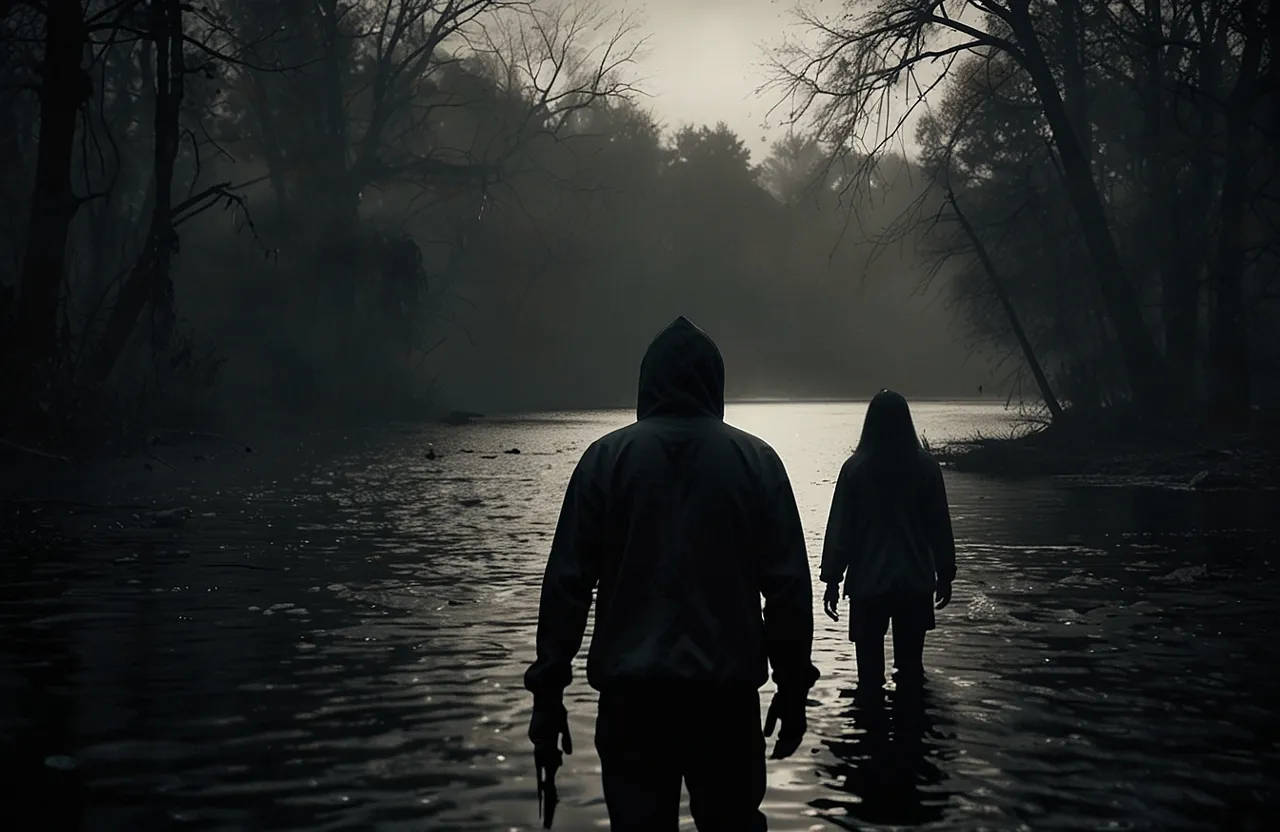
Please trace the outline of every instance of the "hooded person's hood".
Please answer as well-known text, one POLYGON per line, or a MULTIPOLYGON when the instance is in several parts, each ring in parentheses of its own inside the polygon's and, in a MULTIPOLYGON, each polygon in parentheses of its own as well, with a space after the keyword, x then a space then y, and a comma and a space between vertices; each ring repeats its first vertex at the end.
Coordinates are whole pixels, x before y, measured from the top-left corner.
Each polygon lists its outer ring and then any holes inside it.
POLYGON ((637 419, 659 416, 712 416, 723 419, 725 370, 722 356, 715 342, 703 331, 684 316, 680 316, 656 335, 645 354, 640 368, 637 410, 637 419))

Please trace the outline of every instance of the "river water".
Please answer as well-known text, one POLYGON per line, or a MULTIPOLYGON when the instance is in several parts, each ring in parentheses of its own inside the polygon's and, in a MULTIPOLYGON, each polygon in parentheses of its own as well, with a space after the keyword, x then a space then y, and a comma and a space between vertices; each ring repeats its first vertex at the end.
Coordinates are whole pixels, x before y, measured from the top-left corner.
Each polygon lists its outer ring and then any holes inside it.
MULTIPOLYGON (((176 445, 110 488, 86 482, 80 504, 63 505, 48 523, 64 536, 54 547, 11 539, 0 565, 0 757, 10 818, 32 803, 31 830, 497 830, 538 828, 522 672, 531 657, 540 576, 568 473, 588 442, 631 418, 622 411, 539 415, 460 427, 422 426, 301 441, 227 462, 176 445)), ((1095 486, 1052 480, 1012 482, 947 472, 960 563, 954 598, 925 647, 930 687, 921 706, 856 704, 852 652, 839 625, 818 614, 814 658, 823 675, 811 696, 806 745, 790 760, 770 762, 766 807, 773 830, 808 830, 910 825, 954 830, 1215 829, 1228 802, 1275 789, 1280 768, 1280 688, 1275 667, 1279 501, 1274 495, 1095 486)), ((789 467, 815 564, 835 475, 855 440, 865 404, 744 404, 729 407, 728 420, 771 441, 789 467)), ((608 828, 591 738, 596 697, 579 675, 567 694, 577 749, 561 773, 557 830, 608 828)), ((1002 429, 1007 414, 991 405, 920 403, 916 425, 934 442, 1002 429)))

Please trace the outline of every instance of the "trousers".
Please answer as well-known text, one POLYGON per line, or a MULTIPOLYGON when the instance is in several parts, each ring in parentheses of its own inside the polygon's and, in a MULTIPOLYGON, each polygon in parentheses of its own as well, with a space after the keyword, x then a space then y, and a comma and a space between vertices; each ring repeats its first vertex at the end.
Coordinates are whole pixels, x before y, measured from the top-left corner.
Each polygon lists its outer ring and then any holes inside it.
POLYGON ((898 680, 905 683, 918 682, 923 678, 923 651, 926 633, 936 627, 932 596, 924 593, 894 593, 850 600, 849 612, 849 637, 855 644, 859 684, 873 689, 884 683, 885 662, 884 639, 891 622, 894 644, 894 660, 898 680))
POLYGON ((689 794, 691 813, 698 832, 767 832, 767 821, 760 807, 766 791, 765 748, 758 691, 750 688, 721 689, 693 684, 630 686, 601 692, 595 742, 601 763, 603 789, 612 832, 675 832, 678 828, 682 781, 689 794))

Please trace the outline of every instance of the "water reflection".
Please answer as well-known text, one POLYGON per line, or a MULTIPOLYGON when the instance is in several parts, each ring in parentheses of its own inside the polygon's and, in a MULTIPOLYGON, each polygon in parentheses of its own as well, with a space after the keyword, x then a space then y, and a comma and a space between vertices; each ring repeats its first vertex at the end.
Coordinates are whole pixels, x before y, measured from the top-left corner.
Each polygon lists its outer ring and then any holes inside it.
POLYGON ((948 778, 942 767, 953 753, 955 733, 943 734, 937 726, 949 722, 928 684, 923 687, 888 690, 842 689, 841 700, 846 706, 837 717, 845 726, 839 734, 821 740, 833 761, 818 765, 825 785, 842 796, 838 798, 823 797, 810 802, 825 819, 842 828, 859 829, 859 822, 878 825, 917 826, 942 821, 951 795, 943 786, 948 778))
MULTIPOLYGON (((0 531, 0 790, 12 812, 39 808, 46 829, 139 832, 154 830, 501 830, 538 828, 522 671, 532 652, 538 584, 565 484, 578 453, 598 435, 633 418, 621 411, 531 423, 411 428, 285 446, 256 442, 252 465, 208 470, 165 453, 188 477, 157 467, 162 486, 127 485, 108 497, 86 486, 80 500, 126 507, 59 509, 67 540, 50 551, 0 531), (184 524, 162 523, 148 513, 150 504, 191 510, 184 524)), ((1012 483, 947 473, 961 564, 954 599, 925 645, 930 691, 917 712, 895 699, 876 712, 840 695, 853 681, 853 656, 843 627, 819 616, 814 658, 824 675, 811 696, 809 752, 771 763, 765 808, 774 832, 898 824, 960 830, 1126 828, 1218 830, 1234 792, 1276 788, 1280 762, 1280 689, 1274 664, 1280 596, 1275 559, 1280 520, 1277 496, 1077 487, 1053 481, 1012 483), (909 789, 894 789, 893 770, 915 773, 909 789)), ((836 474, 853 440, 861 405, 736 406, 730 420, 765 436, 788 465, 815 560, 836 474)), ((583 682, 581 658, 567 702, 577 747, 561 772, 557 829, 590 829, 607 824, 592 743, 596 696, 583 682)), ((965 435, 1000 412, 926 403, 916 415, 932 439, 965 435)))

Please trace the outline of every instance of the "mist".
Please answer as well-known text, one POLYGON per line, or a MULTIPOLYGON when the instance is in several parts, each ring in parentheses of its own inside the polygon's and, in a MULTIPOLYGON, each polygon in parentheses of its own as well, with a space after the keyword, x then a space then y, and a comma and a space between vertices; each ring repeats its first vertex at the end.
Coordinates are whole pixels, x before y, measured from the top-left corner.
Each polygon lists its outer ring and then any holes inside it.
MULTIPOLYGON (((81 101, 67 88, 67 147, 54 159, 40 109, 56 102, 10 84, 3 100, 7 120, 3 238, 7 296, 33 350, 47 350, 61 369, 60 397, 88 401, 105 393, 118 420, 208 428, 319 425, 431 417, 455 408, 485 413, 632 406, 639 359, 652 334, 679 314, 691 317, 717 340, 726 358, 730 398, 863 398, 888 385, 914 396, 965 397, 993 384, 992 363, 979 354, 948 301, 948 275, 928 271, 914 238, 883 239, 886 228, 931 185, 915 163, 898 156, 860 167, 799 129, 781 134, 761 156, 729 125, 671 122, 645 92, 642 63, 656 38, 641 16, 589 3, 480 3, 466 14, 414 1, 341 13, 335 4, 228 2, 211 9, 131 11, 90 4, 82 77, 93 93, 81 101), (63 236, 66 244, 42 266, 64 272, 65 298, 50 305, 20 287, 38 272, 26 251, 54 251, 63 236), (31 212, 49 187, 77 201, 69 219, 31 212)), ((27 79, 25 58, 53 48, 62 33, 21 3, 5 13, 10 78, 27 79)), ((715 85, 702 61, 681 83, 715 85)))
POLYGON ((549 828, 561 792, 560 828, 605 828, 621 806, 608 780, 669 813, 747 797, 778 831, 836 827, 1276 829, 1280 719, 1274 619, 1280 596, 1280 6, 1253 0, 935 0, 650 0, 0 0, 0 689, 5 786, 48 829, 486 829, 549 828), (714 340, 726 363, 726 408, 709 344, 682 322, 653 353, 655 407, 636 413, 640 363, 655 335, 683 315, 714 340), (752 707, 781 722, 767 763, 752 707), (874 645, 892 632, 894 674, 874 645))

